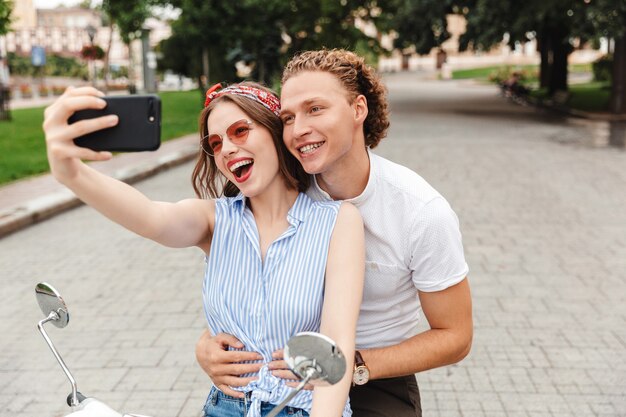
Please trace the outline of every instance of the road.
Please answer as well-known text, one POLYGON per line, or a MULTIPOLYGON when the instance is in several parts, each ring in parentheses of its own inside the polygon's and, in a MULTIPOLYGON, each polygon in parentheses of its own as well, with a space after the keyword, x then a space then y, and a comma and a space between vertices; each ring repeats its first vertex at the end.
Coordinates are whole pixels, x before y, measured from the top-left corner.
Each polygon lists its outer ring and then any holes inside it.
MULTIPOLYGON (((450 202, 460 218, 473 295, 475 334, 472 352, 463 363, 418 374, 425 416, 626 416, 626 150, 610 145, 605 124, 559 118, 502 101, 493 87, 463 82, 422 81, 413 74, 387 75, 392 111, 392 129, 376 152, 415 170, 437 188, 450 202)), ((35 327, 41 316, 34 297, 34 284, 44 279, 59 288, 69 306, 71 318, 68 328, 49 330, 83 392, 101 398, 120 410, 158 416, 199 416, 210 383, 195 363, 194 344, 205 325, 200 296, 204 258, 199 249, 166 249, 135 236, 84 206, 0 239, 0 289, 5 314, 0 322, 0 414, 13 417, 58 416, 68 412, 63 403, 70 387, 35 327)), ((194 195, 188 181, 193 165, 185 164, 137 184, 138 188, 152 198, 171 201, 194 195)))

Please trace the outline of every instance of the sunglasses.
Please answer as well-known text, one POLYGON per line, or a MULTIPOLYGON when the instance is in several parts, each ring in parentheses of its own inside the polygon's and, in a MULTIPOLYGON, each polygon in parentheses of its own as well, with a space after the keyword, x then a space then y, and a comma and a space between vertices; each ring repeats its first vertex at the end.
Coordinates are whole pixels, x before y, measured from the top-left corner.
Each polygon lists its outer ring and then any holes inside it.
MULTIPOLYGON (((232 143, 238 146, 243 145, 247 139, 253 123, 245 119, 242 119, 231 124, 226 131, 226 136, 230 139, 232 143)), ((209 134, 201 139, 201 147, 205 153, 211 156, 214 156, 220 153, 223 145, 223 136, 218 134, 209 134)))

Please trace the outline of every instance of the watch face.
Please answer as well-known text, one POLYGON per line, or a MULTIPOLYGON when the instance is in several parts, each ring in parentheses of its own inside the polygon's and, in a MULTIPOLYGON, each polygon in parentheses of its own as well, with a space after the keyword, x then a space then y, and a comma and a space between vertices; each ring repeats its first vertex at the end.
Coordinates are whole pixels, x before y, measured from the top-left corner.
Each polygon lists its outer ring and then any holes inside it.
POLYGON ((353 374, 353 380, 354 384, 359 385, 363 385, 368 382, 369 378, 369 370, 364 366, 360 366, 355 369, 355 370, 353 374))

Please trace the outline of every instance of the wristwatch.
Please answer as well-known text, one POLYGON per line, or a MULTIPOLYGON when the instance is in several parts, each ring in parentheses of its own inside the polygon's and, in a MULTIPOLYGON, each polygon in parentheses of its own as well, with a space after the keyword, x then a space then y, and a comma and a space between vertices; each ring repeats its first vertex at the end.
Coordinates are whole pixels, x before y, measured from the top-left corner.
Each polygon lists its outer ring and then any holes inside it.
POLYGON ((353 385, 362 385, 366 384, 369 380, 370 375, 369 370, 362 357, 362 356, 358 350, 355 353, 355 360, 352 381, 353 379, 353 385))

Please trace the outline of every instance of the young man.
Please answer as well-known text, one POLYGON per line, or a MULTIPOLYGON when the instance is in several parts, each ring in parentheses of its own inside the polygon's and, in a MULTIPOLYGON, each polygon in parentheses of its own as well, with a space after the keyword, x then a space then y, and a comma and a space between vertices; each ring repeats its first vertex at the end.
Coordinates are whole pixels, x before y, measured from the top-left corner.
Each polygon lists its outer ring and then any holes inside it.
MULTIPOLYGON (((331 199, 351 201, 359 210, 364 220, 366 239, 366 265, 365 286, 356 339, 357 353, 350 399, 355 417, 387 416, 392 417, 421 416, 420 396, 414 373, 458 362, 469 353, 473 331, 470 291, 466 276, 468 268, 464 258, 458 219, 444 198, 414 172, 370 152, 384 137, 389 124, 385 89, 375 72, 365 64, 361 57, 344 50, 305 51, 291 60, 283 72, 281 101, 285 143, 315 180, 307 194, 318 200, 331 199), (421 309, 431 328, 418 334, 417 327, 421 309)), ((232 395, 236 393, 227 386, 245 385, 249 379, 238 376, 260 369, 260 364, 241 363, 259 359, 254 352, 228 351, 229 347, 244 348, 233 336, 221 334, 214 337, 205 332, 198 343, 196 351, 199 362, 217 387, 232 395)), ((290 379, 295 378, 278 359, 270 366, 276 376, 290 379)))

